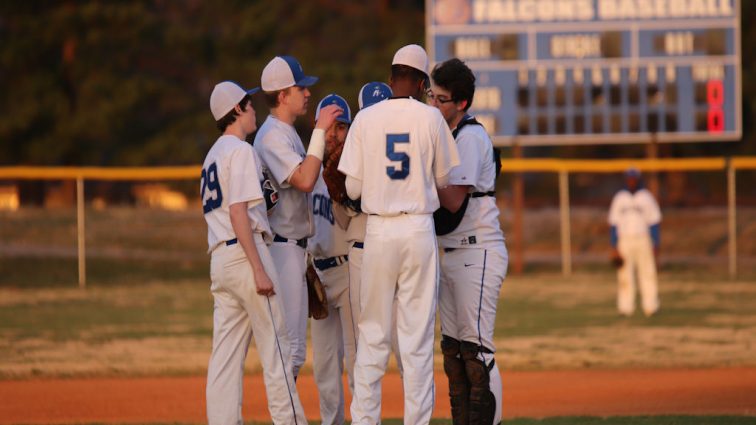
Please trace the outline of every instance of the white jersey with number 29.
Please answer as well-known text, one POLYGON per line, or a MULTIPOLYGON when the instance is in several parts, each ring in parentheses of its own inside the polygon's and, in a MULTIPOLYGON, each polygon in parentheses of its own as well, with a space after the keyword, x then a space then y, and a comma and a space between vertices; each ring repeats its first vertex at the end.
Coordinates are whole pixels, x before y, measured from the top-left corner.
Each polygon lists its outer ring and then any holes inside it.
POLYGON ((365 213, 386 216, 393 216, 401 214, 431 214, 440 206, 435 181, 448 175, 452 168, 459 164, 458 154, 452 134, 438 109, 424 104, 412 98, 393 98, 378 103, 360 111, 350 128, 339 165, 339 171, 362 182, 362 209, 365 213))
POLYGON ((261 164, 251 145, 232 135, 223 135, 217 140, 208 153, 203 164, 200 187, 204 216, 208 226, 208 253, 219 244, 236 237, 230 221, 230 205, 241 202, 247 202, 247 210, 251 225, 250 232, 261 233, 266 240, 270 240, 271 236, 264 199, 260 184, 263 179, 261 164))

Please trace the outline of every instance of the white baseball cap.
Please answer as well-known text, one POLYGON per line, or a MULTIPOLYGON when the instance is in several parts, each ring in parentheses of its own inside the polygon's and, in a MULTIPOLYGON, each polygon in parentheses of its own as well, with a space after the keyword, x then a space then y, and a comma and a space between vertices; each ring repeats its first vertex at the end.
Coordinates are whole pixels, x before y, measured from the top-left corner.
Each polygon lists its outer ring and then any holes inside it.
POLYGON ((214 118, 218 121, 231 111, 246 95, 251 95, 259 91, 259 87, 249 90, 245 90, 235 82, 231 81, 224 81, 215 85, 210 97, 210 108, 214 118))
POLYGON ((419 70, 429 77, 428 70, 428 57, 426 51, 420 46, 416 44, 410 44, 399 49, 395 54, 393 58, 392 65, 405 65, 419 70))
POLYGON ((271 92, 284 89, 292 86, 309 87, 317 82, 319 78, 312 76, 306 76, 300 63, 294 57, 288 56, 275 56, 265 67, 262 73, 261 80, 262 89, 267 92, 271 92))

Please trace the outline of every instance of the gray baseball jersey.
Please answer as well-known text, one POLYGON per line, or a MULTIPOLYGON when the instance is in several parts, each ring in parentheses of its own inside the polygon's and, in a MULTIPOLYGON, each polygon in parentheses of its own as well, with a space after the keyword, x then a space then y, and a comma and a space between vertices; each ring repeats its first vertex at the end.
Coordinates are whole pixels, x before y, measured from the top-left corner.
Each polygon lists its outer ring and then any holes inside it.
POLYGON ((269 115, 255 136, 254 147, 272 176, 275 184, 278 188, 278 203, 269 218, 272 231, 277 234, 290 239, 300 239, 312 236, 314 232, 313 218, 309 208, 309 196, 293 187, 288 183, 288 179, 297 166, 305 159, 306 152, 299 136, 293 126, 285 123, 269 115))

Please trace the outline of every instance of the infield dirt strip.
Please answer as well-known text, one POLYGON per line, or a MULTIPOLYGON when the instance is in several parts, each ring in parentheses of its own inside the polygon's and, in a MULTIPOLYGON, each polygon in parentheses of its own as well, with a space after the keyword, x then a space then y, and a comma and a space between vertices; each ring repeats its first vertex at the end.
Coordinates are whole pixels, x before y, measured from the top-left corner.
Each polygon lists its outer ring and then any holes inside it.
MULTIPOLYGON (((756 415, 756 368, 726 368, 719 369, 576 370, 572 371, 507 371, 503 372, 505 417, 537 417, 587 415, 593 416, 683 414, 723 414, 756 415)), ((189 423, 205 423, 205 376, 180 377, 17 380, 0 381, 0 424, 105 423, 184 422, 189 423)), ((245 378, 243 414, 246 420, 269 420, 261 375, 255 375, 245 378)), ((383 416, 387 418, 402 418, 402 399, 401 382, 398 374, 389 374, 383 380, 383 416)), ((311 375, 301 376, 297 385, 308 418, 318 418, 317 392, 311 375)), ((436 404, 433 417, 449 417, 446 377, 436 371, 436 404)))

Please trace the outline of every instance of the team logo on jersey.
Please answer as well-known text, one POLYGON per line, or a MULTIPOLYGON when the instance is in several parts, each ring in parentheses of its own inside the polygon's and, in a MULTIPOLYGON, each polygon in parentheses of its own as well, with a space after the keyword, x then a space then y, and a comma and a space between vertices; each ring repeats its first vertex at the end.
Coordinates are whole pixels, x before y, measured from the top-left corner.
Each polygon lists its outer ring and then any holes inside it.
POLYGON ((263 171, 263 179, 261 182, 261 186, 265 200, 268 215, 271 215, 277 204, 279 199, 278 189, 276 188, 268 170, 264 168, 263 171))
POLYGON ((312 196, 313 204, 313 215, 320 216, 327 220, 332 226, 334 223, 334 219, 332 207, 332 201, 328 196, 316 193, 312 196))

